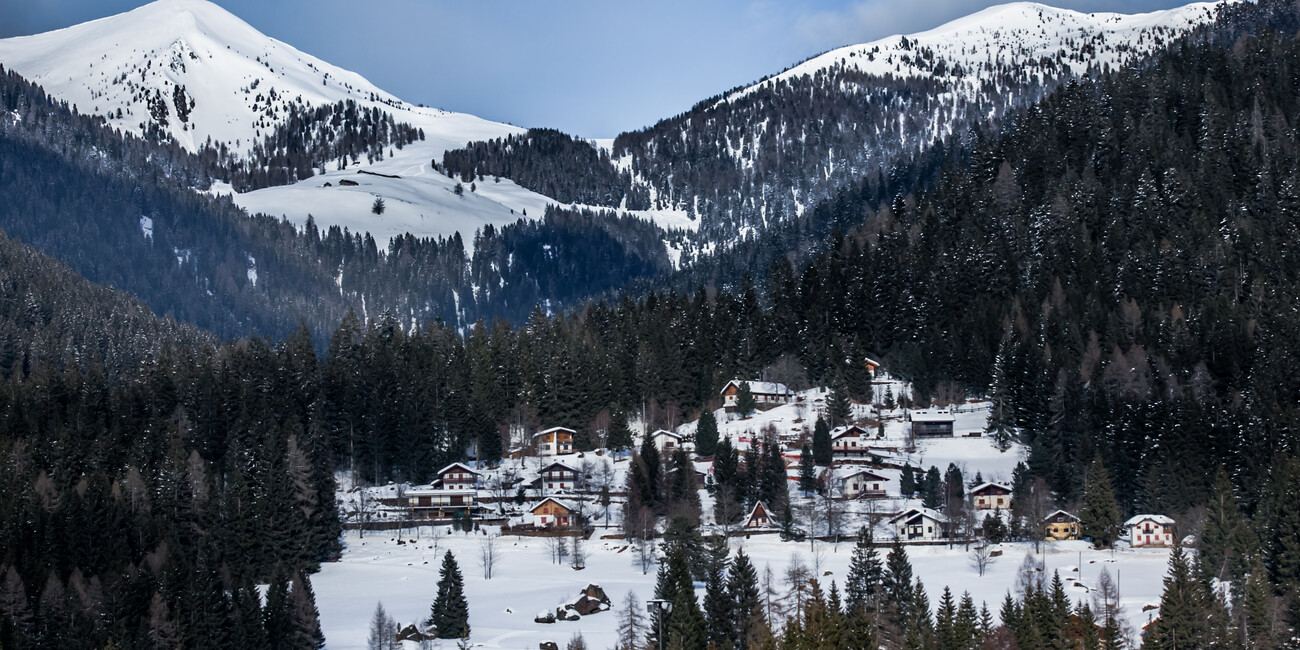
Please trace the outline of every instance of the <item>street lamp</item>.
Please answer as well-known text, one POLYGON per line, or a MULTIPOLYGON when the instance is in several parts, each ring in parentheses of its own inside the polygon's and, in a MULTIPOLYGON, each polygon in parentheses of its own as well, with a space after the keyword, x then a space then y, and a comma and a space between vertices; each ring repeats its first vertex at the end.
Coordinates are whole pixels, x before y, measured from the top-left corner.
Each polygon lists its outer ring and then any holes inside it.
POLYGON ((660 614, 657 618, 658 632, 657 637, 659 650, 663 650, 662 626, 664 617, 670 613, 672 608, 672 603, 666 600, 661 599, 647 600, 647 610, 652 613, 659 612, 660 614))

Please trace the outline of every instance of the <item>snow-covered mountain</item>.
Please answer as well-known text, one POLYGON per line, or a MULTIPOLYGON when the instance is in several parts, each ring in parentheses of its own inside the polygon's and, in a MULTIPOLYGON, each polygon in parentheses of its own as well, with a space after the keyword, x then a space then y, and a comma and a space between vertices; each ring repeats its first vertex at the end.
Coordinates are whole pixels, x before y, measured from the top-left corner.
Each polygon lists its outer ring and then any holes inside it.
POLYGON ((363 107, 378 107, 400 121, 425 129, 429 139, 444 148, 464 145, 465 141, 495 137, 521 131, 516 127, 484 120, 473 116, 410 105, 371 84, 361 75, 332 65, 267 36, 208 0, 159 0, 131 11, 46 33, 0 40, 0 61, 55 96, 76 105, 80 112, 105 116, 113 126, 138 134, 154 123, 192 152, 209 140, 225 144, 234 152, 247 152, 285 118, 290 104, 323 105, 351 99, 363 107))
POLYGON ((758 83, 727 94, 728 101, 774 84, 836 71, 853 71, 880 77, 944 79, 969 99, 987 91, 981 83, 1014 68, 1043 68, 1077 74, 1125 66, 1165 45, 1191 28, 1213 20, 1218 3, 1204 2, 1144 14, 1086 13, 1029 2, 1017 2, 990 7, 930 30, 910 35, 896 35, 868 43, 846 46, 818 55, 758 83))
POLYGON ((620 135, 610 147, 614 163, 644 185, 656 208, 685 210, 701 219, 700 250, 729 246, 800 217, 850 183, 868 179, 890 185, 882 194, 912 191, 899 183, 929 163, 916 158, 938 141, 954 137, 1038 99, 1066 80, 1133 64, 1164 47, 1196 26, 1214 21, 1219 3, 1199 3, 1147 14, 1082 13, 1031 3, 1013 3, 988 9, 925 32, 841 48, 819 55, 776 75, 699 103, 692 110, 643 130, 620 135))
MULTIPOLYGON (((0 62, 84 113, 102 116, 113 126, 132 133, 163 132, 192 152, 208 145, 226 149, 235 159, 248 157, 298 110, 352 101, 362 110, 375 109, 422 132, 422 138, 403 147, 389 147, 378 156, 357 161, 362 169, 386 175, 359 175, 357 163, 342 169, 333 161, 318 161, 311 176, 286 184, 236 194, 225 184, 216 187, 251 212, 263 212, 302 224, 310 213, 320 226, 340 225, 356 232, 370 232, 380 243, 407 232, 420 236, 448 236, 458 231, 468 239, 485 224, 504 225, 523 217, 540 218, 553 199, 505 181, 479 183, 473 192, 467 182, 458 193, 458 181, 432 169, 430 162, 467 143, 523 133, 523 129, 469 115, 409 104, 375 86, 359 74, 332 65, 262 33, 219 6, 206 0, 159 0, 132 11, 46 33, 0 40, 0 62), (370 211, 375 198, 383 198, 387 209, 379 216, 370 211)), ((669 211, 641 214, 669 226, 691 224, 669 211)))

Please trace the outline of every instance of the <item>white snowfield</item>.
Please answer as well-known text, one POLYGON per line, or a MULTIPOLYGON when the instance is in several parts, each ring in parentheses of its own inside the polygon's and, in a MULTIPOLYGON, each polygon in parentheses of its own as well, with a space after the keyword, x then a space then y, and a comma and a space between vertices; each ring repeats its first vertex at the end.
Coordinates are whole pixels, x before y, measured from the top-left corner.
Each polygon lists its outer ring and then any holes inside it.
POLYGON ((835 49, 810 59, 768 79, 729 94, 723 101, 745 96, 764 86, 833 69, 854 70, 877 76, 912 77, 948 76, 956 85, 954 89, 972 98, 978 96, 984 83, 999 71, 1063 54, 1072 73, 1083 74, 1089 67, 1120 66, 1157 50, 1195 26, 1212 21, 1219 2, 1203 2, 1145 14, 1085 13, 1029 2, 1017 2, 993 6, 930 30, 910 35, 894 35, 880 40, 835 49), (943 61, 945 73, 936 72, 935 63, 943 61), (933 60, 917 55, 927 50, 933 53, 933 60))
MULTIPOLYGON (((332 225, 372 234, 380 246, 407 232, 419 237, 446 237, 458 232, 472 244, 474 233, 489 223, 499 227, 522 218, 539 219, 554 199, 524 189, 507 180, 478 182, 474 193, 465 182, 463 196, 453 193, 458 181, 431 170, 431 162, 468 143, 524 133, 524 129, 470 115, 409 104, 375 86, 359 74, 339 68, 262 33, 208 0, 159 0, 128 12, 42 34, 0 40, 0 62, 84 113, 104 116, 112 127, 140 135, 153 120, 148 101, 156 95, 168 111, 165 131, 188 150, 196 151, 206 143, 225 144, 231 152, 245 156, 285 118, 288 105, 318 106, 351 100, 364 108, 376 108, 424 131, 426 137, 360 169, 403 177, 399 179, 357 175, 358 165, 339 172, 331 160, 326 173, 286 186, 233 195, 236 203, 250 212, 286 218, 300 227, 311 214, 322 230, 332 225), (175 88, 182 86, 192 107, 185 122, 180 121, 175 88), (387 208, 382 216, 370 213, 375 198, 383 198, 387 208), (358 181, 358 187, 338 188, 341 177, 358 181)), ((669 229, 694 229, 697 223, 680 210, 631 212, 669 229)), ((214 192, 234 194, 228 186, 218 185, 214 192)))
MULTIPOLYGON (((492 580, 485 580, 478 560, 484 534, 447 533, 445 525, 435 543, 429 527, 402 537, 416 542, 398 546, 392 533, 347 534, 345 554, 340 562, 325 564, 312 581, 329 650, 365 649, 370 619, 377 602, 382 601, 387 612, 403 625, 427 619, 434 597, 443 552, 453 551, 464 577, 474 647, 523 649, 537 648, 540 641, 554 640, 562 647, 576 633, 581 632, 590 648, 615 647, 617 624, 628 591, 635 591, 640 609, 654 593, 655 569, 643 576, 631 550, 622 541, 598 539, 601 529, 584 545, 588 555, 584 570, 553 562, 543 538, 505 536, 497 540, 499 553, 492 580), (533 618, 570 600, 589 583, 601 585, 613 603, 611 611, 594 614, 573 622, 535 623, 533 618)), ((1095 551, 1085 542, 1043 543, 1041 557, 1047 581, 1059 570, 1069 596, 1077 603, 1089 598, 1103 566, 1118 581, 1127 620, 1136 631, 1155 613, 1141 611, 1144 605, 1159 601, 1170 552, 1166 549, 1095 551)), ((969 590, 977 605, 986 602, 995 619, 1006 592, 1015 592, 1019 569, 1026 554, 1034 551, 1031 543, 1007 543, 995 548, 1003 551, 980 577, 964 547, 908 546, 915 576, 924 582, 932 606, 937 606, 945 584, 951 586, 956 597, 969 590)), ((816 572, 827 588, 833 579, 842 591, 853 543, 817 543, 814 551, 807 543, 781 542, 777 535, 753 535, 750 539, 732 538, 732 551, 743 547, 756 566, 760 580, 769 566, 780 591, 785 593, 784 573, 794 555, 812 570, 815 555, 821 555, 816 572)), ((456 641, 441 641, 441 648, 456 648, 456 641)), ((697 583, 696 594, 702 601, 704 588, 697 583)))

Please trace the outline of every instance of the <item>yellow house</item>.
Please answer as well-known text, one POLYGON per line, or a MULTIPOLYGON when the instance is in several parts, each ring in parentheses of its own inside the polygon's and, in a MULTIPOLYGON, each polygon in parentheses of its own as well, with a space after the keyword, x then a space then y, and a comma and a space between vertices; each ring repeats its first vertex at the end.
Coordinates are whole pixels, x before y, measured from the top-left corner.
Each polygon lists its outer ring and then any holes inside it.
POLYGON ((1075 540, 1080 539, 1080 519, 1076 516, 1063 510, 1056 510, 1044 519, 1045 538, 1050 541, 1075 540))

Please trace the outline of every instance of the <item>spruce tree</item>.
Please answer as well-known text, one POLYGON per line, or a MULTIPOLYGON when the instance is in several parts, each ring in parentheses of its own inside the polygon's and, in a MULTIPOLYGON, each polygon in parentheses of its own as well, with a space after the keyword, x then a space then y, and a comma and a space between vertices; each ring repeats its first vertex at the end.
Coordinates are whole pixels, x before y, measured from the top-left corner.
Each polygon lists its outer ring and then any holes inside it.
POLYGON ((711 562, 706 573, 703 607, 707 643, 719 648, 731 643, 734 624, 733 600, 727 589, 727 564, 725 560, 721 562, 711 562))
POLYGON ((823 467, 828 466, 833 462, 833 446, 829 426, 825 420, 819 416, 814 426, 812 445, 813 458, 816 464, 823 467))
POLYGON ((906 614, 911 603, 913 571, 906 551, 900 540, 896 538, 891 545, 891 550, 886 559, 885 572, 882 581, 882 595, 889 607, 894 610, 896 622, 906 614))
POLYGON ((713 456, 718 444, 718 426, 712 411, 705 408, 698 422, 695 437, 695 451, 698 456, 713 456))
POLYGON ((733 611, 731 641, 734 648, 748 648, 751 629, 755 619, 761 620, 763 615, 757 573, 747 555, 740 549, 730 567, 727 580, 727 590, 733 611))
POLYGON ((757 404, 751 390, 748 382, 741 382, 737 392, 736 405, 736 410, 742 417, 746 417, 757 409, 757 404))
POLYGON ((884 569, 874 546, 872 530, 864 525, 859 532, 859 538, 852 555, 845 587, 846 597, 845 603, 847 615, 859 615, 875 609, 876 595, 881 588, 884 577, 884 569))
POLYGON ((910 498, 917 491, 917 487, 913 469, 909 464, 905 464, 900 474, 900 495, 906 498, 910 498))
POLYGON ((802 493, 806 496, 816 491, 817 487, 816 467, 813 460, 813 454, 810 446, 805 443, 802 447, 800 457, 799 485, 802 493))
POLYGON ((295 574, 289 596, 290 618, 292 625, 292 635, 290 648, 294 650, 319 650, 325 646, 325 639, 320 624, 319 615, 310 581, 306 574, 295 574))
POLYGON ((1094 546, 1108 549, 1119 535, 1121 524, 1120 515, 1113 488, 1107 471, 1099 455, 1091 463, 1088 473, 1087 484, 1084 494, 1084 504, 1080 512, 1081 533, 1083 537, 1092 539, 1094 546))
POLYGON ((1176 543, 1170 558, 1169 571, 1164 580, 1164 589, 1160 603, 1160 614, 1148 632, 1143 647, 1158 650, 1180 650, 1207 647, 1210 633, 1208 622, 1211 596, 1205 586, 1194 575, 1190 560, 1183 550, 1181 544, 1176 543))
POLYGON ((631 448, 633 441, 632 433, 628 425, 626 413, 620 409, 616 409, 611 416, 611 420, 606 443, 611 451, 620 452, 631 448))
POLYGON ((843 383, 837 380, 827 401, 827 413, 832 426, 842 426, 848 423, 852 416, 852 404, 843 383))
POLYGON ((434 627, 437 638, 448 639, 456 639, 469 637, 470 627, 468 621, 468 608, 463 589, 463 577, 452 552, 447 550, 441 567, 436 596, 431 608, 431 613, 425 624, 434 627))

